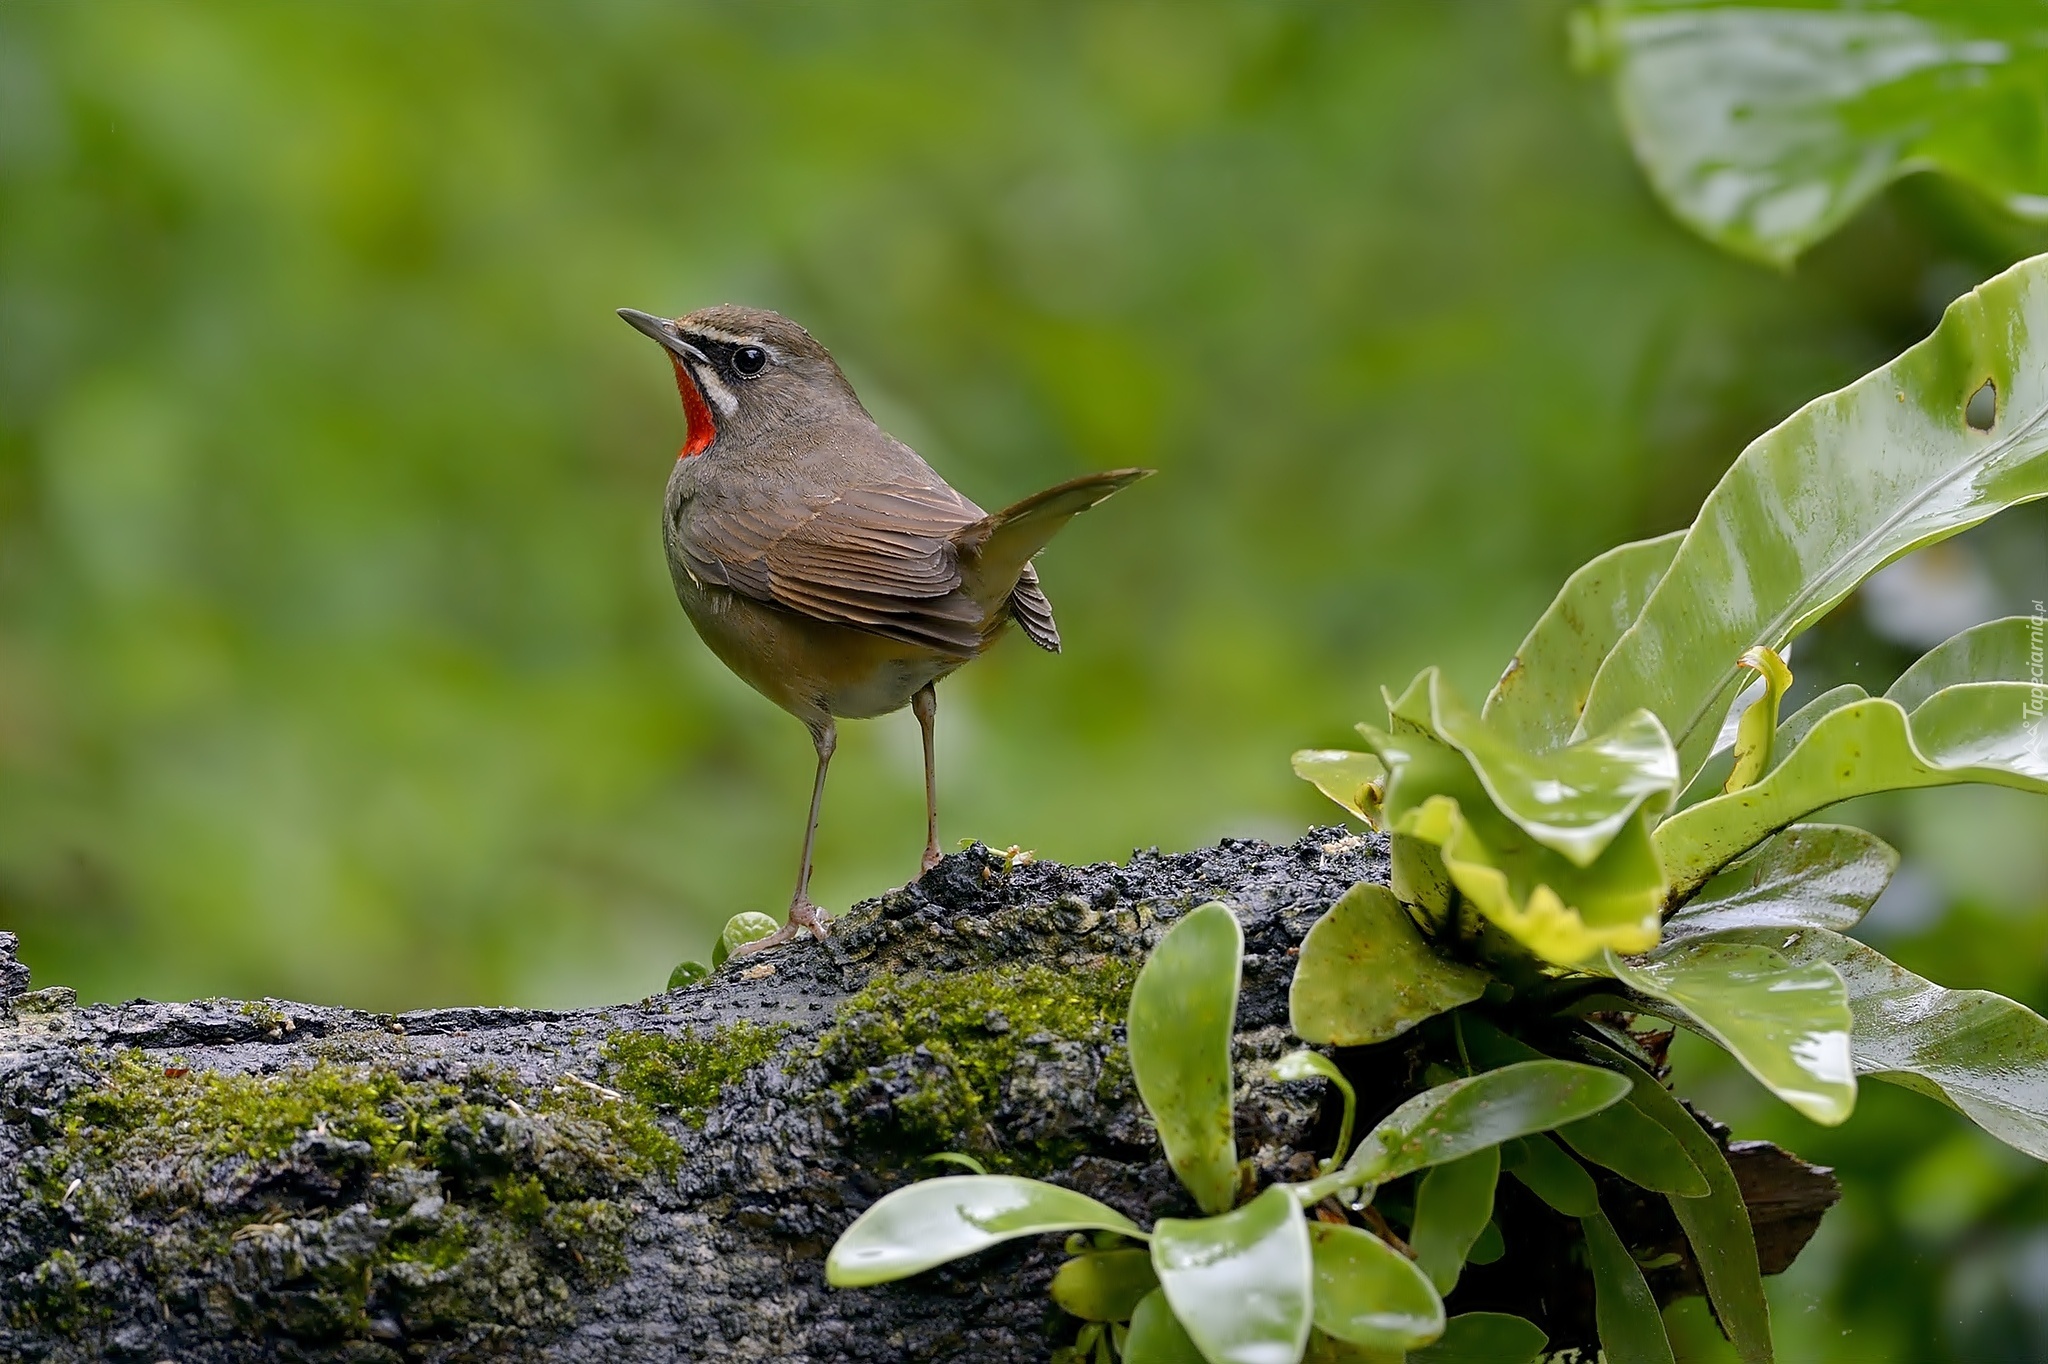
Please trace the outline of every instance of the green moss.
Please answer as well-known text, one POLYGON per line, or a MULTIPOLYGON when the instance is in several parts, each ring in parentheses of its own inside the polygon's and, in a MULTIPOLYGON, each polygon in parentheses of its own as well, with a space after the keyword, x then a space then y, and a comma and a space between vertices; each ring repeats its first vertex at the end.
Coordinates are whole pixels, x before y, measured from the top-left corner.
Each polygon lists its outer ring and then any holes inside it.
POLYGON ((288 1016, 280 1009, 267 1001, 250 1001, 240 1005, 240 1012, 251 1019, 270 1036, 276 1037, 295 1029, 288 1016))
POLYGON ((496 1203, 507 1215, 521 1222, 538 1223, 545 1217, 551 1205, 546 1189, 538 1178, 531 1175, 518 1175, 508 1177, 499 1182, 496 1191, 496 1203))
POLYGON ((243 1156, 258 1161, 281 1157, 301 1135, 318 1127, 341 1140, 366 1142, 374 1163, 388 1163, 400 1141, 418 1137, 420 1112, 458 1094, 452 1087, 409 1084, 387 1073, 363 1073, 325 1062, 268 1076, 231 1075, 154 1065, 133 1051, 120 1054, 103 1074, 101 1086, 77 1096, 64 1108, 66 1153, 92 1167, 107 1167, 132 1154, 207 1157, 243 1156))
POLYGON ((52 1247, 16 1310, 18 1324, 75 1332, 142 1298, 182 1304, 217 1335, 371 1343, 371 1321, 391 1317, 413 1341, 458 1336, 485 1321, 499 1341, 570 1322, 572 1289, 621 1274, 632 1191, 657 1171, 672 1171, 681 1150, 643 1103, 578 1085, 534 1087, 505 1072, 481 1068, 456 1079, 405 1079, 386 1070, 323 1061, 257 1076, 190 1071, 126 1051, 101 1064, 97 1083, 63 1105, 55 1141, 17 1175, 38 1200, 36 1237, 52 1247))
POLYGON ((847 1077, 833 1086, 868 1136, 913 1157, 956 1146, 982 1151, 999 1168, 1042 1170, 1075 1154, 1059 1141, 1002 1145, 985 1130, 1032 1039, 1050 1038, 1094 1044, 1105 1057, 1096 1092, 1103 1096, 1128 1080, 1128 1059, 1115 1034, 1127 1009, 1136 967, 1110 959, 1091 969, 1056 971, 1040 965, 992 968, 941 975, 880 978, 841 1006, 817 1050, 832 1070, 847 1077), (885 1110, 863 1098, 878 1089, 889 1097, 885 1110))
POLYGON ((701 1127, 727 1084, 773 1055, 787 1027, 739 1020, 702 1037, 690 1030, 678 1035, 622 1030, 612 1033, 600 1046, 605 1081, 655 1108, 673 1111, 692 1127, 701 1127))

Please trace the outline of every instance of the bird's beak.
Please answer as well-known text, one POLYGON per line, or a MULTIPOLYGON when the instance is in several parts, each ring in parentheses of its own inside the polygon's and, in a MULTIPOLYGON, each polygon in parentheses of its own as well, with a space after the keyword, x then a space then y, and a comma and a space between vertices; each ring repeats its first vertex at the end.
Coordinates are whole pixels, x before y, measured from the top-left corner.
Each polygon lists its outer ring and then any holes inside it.
POLYGON ((654 315, 630 308, 617 309, 618 314, 636 329, 653 339, 678 358, 708 363, 708 357, 698 348, 683 338, 674 322, 654 315))

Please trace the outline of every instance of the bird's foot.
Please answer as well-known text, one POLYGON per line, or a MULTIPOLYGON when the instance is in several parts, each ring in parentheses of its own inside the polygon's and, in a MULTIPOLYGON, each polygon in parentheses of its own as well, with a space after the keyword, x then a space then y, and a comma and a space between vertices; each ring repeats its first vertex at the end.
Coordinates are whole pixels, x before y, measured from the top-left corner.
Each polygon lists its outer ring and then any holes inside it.
POLYGON ((828 921, 825 912, 805 899, 792 904, 786 922, 772 934, 734 949, 729 956, 734 959, 768 950, 795 940, 806 929, 820 942, 828 936, 826 925, 828 921))

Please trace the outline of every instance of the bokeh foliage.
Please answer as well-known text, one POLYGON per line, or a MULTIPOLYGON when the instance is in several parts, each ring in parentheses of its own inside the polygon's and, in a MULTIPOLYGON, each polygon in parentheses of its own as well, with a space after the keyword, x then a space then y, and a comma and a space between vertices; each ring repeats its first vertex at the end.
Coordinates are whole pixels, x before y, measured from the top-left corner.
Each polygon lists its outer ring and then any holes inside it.
MULTIPOLYGON (((1089 468, 1156 463, 1164 475, 1073 528, 1042 565, 1069 647, 1054 660, 1011 643, 946 686, 941 705, 943 829, 1072 861, 1297 827, 1326 808, 1285 766, 1293 748, 1342 742, 1381 684, 1438 661, 1474 696, 1569 570, 1608 545, 1677 528, 1750 437, 1924 335, 1947 300, 2043 242, 1966 192, 1915 176, 1779 275, 1720 256, 1666 219, 1631 160, 1604 86, 1569 71, 1562 2, 878 5, 222 5, 18 0, 0 7, 0 925, 20 932, 39 975, 97 997, 285 994, 369 1005, 588 1001, 650 991, 734 912, 785 904, 810 766, 801 730, 722 672, 672 603, 653 518, 681 422, 666 373, 610 311, 748 299, 798 316, 834 348, 882 420, 988 505, 1089 468)), ((1786 1290, 1829 1301, 1799 1359, 2022 1360, 2048 1348, 2048 1252, 2048 1185, 1917 1096, 1886 1094, 1840 1132, 1759 1107, 1752 1122, 1869 1188, 1924 1191, 1849 1203, 1786 1290)), ((1902 882, 1864 931, 1921 973, 2048 1004, 2048 865, 2023 797, 1968 791, 1893 802, 1860 817, 1907 852, 1902 882)), ((828 798, 815 894, 836 907, 909 875, 922 829, 913 722, 848 726, 828 798)), ((1909 659, 1848 607, 1816 629, 1800 684, 1883 686, 1909 659)), ((2040 516, 1982 547, 2014 612, 2048 591, 2040 516)))

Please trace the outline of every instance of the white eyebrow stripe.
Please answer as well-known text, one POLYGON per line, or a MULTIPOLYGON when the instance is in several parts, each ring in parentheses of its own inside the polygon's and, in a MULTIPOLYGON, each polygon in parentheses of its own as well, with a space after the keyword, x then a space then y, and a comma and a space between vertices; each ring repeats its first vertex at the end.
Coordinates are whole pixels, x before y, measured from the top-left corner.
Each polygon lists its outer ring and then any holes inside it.
POLYGON ((692 324, 686 327, 679 325, 678 329, 686 338, 695 336, 722 343, 736 346, 753 345, 768 349, 759 338, 726 331, 713 327, 696 324, 692 324))

